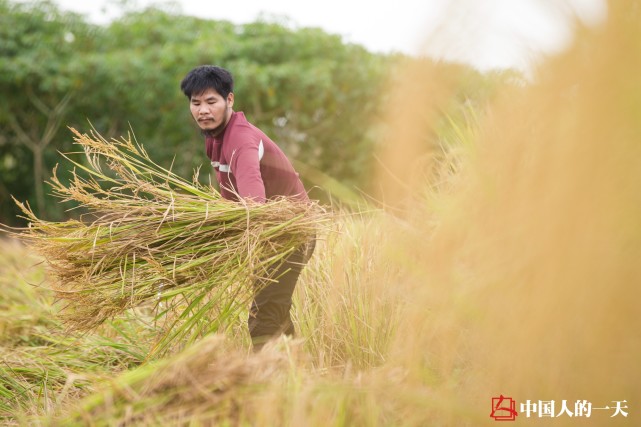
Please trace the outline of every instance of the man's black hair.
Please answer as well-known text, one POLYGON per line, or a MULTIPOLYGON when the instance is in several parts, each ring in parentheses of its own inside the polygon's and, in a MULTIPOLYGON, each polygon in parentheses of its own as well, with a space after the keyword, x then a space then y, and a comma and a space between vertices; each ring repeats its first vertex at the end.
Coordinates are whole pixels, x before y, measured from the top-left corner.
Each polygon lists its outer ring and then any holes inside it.
POLYGON ((233 77, 229 71, 221 67, 210 65, 201 65, 191 70, 182 81, 180 86, 183 93, 190 99, 194 95, 198 95, 209 89, 213 89, 224 98, 227 98, 228 94, 233 91, 233 77))

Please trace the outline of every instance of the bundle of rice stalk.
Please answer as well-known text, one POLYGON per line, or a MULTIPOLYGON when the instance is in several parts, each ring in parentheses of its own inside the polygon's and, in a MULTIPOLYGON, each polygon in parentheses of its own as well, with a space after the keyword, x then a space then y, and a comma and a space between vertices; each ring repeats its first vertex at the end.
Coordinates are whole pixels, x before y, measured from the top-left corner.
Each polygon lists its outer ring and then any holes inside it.
POLYGON ((177 355, 145 365, 114 378, 94 393, 84 398, 76 405, 64 410, 48 424, 54 426, 83 425, 88 423, 97 426, 129 425, 144 426, 175 425, 245 425, 242 419, 244 407, 251 403, 251 398, 268 385, 280 378, 286 378, 290 361, 288 352, 279 351, 274 347, 268 347, 266 351, 246 356, 232 349, 222 335, 210 335, 177 355))
MULTIPOLYGON (((145 360, 148 351, 144 344, 146 331, 142 331, 136 342, 128 342, 125 333, 112 339, 101 334, 90 334, 82 336, 64 335, 61 330, 56 329, 25 338, 32 344, 39 340, 39 345, 0 346, 0 426, 9 420, 24 415, 43 414, 68 401, 72 401, 92 390, 95 385, 116 374, 139 365, 145 360)), ((136 325, 135 321, 121 322, 136 325)))
MULTIPOLYGON (((100 375, 107 376, 112 370, 98 362, 82 360, 84 351, 75 349, 80 347, 71 347, 71 350, 63 351, 54 347, 43 346, 37 347, 22 346, 10 348, 0 347, 0 425, 20 415, 33 415, 50 411, 58 404, 65 399, 75 400, 79 396, 84 394, 91 389, 91 385, 100 375)), ((97 351, 92 352, 99 356, 97 351)))
POLYGON ((72 128, 75 143, 81 146, 88 161, 86 165, 63 156, 75 166, 67 186, 58 179, 55 169, 50 183, 54 195, 65 201, 75 201, 89 211, 78 220, 50 222, 37 218, 29 206, 16 201, 30 222, 28 228, 13 232, 46 259, 55 296, 66 303, 60 311, 61 319, 70 330, 89 330, 125 310, 145 304, 168 305, 159 314, 170 312, 175 316, 157 351, 166 350, 170 342, 191 333, 193 338, 205 329, 226 323, 219 317, 235 315, 250 295, 246 285, 266 276, 267 267, 279 262, 314 235, 327 218, 317 204, 306 204, 282 198, 263 204, 248 201, 234 202, 223 199, 215 188, 198 183, 196 170, 192 183, 153 162, 143 147, 130 136, 108 141, 94 131, 83 135, 72 128), (201 322, 208 315, 209 321, 201 322))

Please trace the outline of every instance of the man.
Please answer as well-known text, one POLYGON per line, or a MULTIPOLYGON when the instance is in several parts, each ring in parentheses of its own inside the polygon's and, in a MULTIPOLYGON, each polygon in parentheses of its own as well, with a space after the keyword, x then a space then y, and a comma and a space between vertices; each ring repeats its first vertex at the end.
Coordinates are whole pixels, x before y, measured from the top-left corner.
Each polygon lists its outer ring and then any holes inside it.
MULTIPOLYGON (((229 71, 216 66, 204 65, 191 70, 181 82, 181 89, 189 100, 191 114, 205 136, 206 152, 214 167, 222 196, 226 199, 239 201, 239 197, 244 199, 262 203, 279 196, 286 196, 304 202, 309 200, 302 183, 287 157, 267 135, 247 121, 243 112, 234 112, 233 78, 229 71)), ((298 278, 313 249, 313 242, 307 247, 302 247, 289 256, 283 264, 272 268, 269 276, 278 281, 260 281, 255 284, 255 294, 250 311, 248 326, 254 349, 259 350, 268 339, 281 334, 294 335, 294 328, 290 315, 292 296, 298 278)))

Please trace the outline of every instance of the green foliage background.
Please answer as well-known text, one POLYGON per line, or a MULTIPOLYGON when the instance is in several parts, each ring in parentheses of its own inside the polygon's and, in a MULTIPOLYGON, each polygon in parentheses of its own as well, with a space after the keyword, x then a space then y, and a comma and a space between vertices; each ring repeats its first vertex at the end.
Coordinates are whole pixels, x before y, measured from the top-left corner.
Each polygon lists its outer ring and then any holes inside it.
MULTIPOLYGON (((197 166, 204 165, 200 179, 208 180, 209 169, 201 137, 189 114, 186 100, 179 89, 179 81, 193 67, 202 64, 216 64, 232 70, 236 81, 236 110, 245 112, 249 119, 273 138, 289 156, 317 176, 330 177, 348 188, 368 191, 368 178, 376 164, 373 160, 377 144, 388 142, 379 140, 379 123, 390 113, 384 94, 394 90, 393 68, 404 56, 375 54, 316 28, 293 29, 280 22, 260 21, 243 25, 178 15, 158 7, 128 12, 107 26, 90 25, 83 16, 61 11, 51 2, 39 1, 26 4, 0 0, 0 223, 18 224, 17 210, 10 196, 30 202, 41 217, 57 220, 67 217, 66 207, 50 199, 45 181, 60 158, 59 152, 73 151, 71 134, 66 125, 86 132, 92 124, 105 137, 119 137, 131 130, 162 166, 172 166, 179 175, 189 177, 197 166)), ((434 63, 460 75, 460 96, 453 100, 452 114, 462 114, 466 101, 482 102, 491 96, 492 82, 504 78, 503 74, 482 74, 465 65, 434 63)), ((308 189, 320 183, 309 180, 310 174, 302 173, 308 189)), ((426 144, 436 144, 438 131, 426 137, 426 144)), ((313 196, 322 199, 327 189, 320 189, 313 196)))

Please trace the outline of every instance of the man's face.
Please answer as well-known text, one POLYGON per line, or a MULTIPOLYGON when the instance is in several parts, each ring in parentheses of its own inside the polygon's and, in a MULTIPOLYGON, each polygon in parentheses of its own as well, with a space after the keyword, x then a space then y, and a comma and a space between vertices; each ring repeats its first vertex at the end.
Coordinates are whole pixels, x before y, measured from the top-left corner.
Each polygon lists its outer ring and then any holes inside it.
POLYGON ((205 131, 215 136, 219 135, 224 129, 231 116, 234 97, 231 92, 225 100, 215 89, 208 89, 198 95, 192 94, 190 101, 190 110, 193 117, 196 121, 201 130, 205 131))

